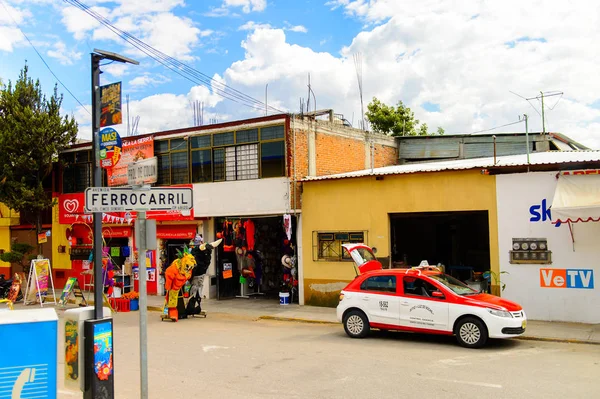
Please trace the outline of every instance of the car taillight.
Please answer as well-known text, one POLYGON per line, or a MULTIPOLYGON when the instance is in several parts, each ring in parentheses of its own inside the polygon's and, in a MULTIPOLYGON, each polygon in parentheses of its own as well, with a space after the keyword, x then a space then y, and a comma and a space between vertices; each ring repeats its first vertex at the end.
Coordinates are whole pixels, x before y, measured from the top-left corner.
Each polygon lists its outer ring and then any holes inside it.
POLYGON ((339 299, 340 303, 343 299, 344 297, 344 294, 342 293, 340 293, 339 299))

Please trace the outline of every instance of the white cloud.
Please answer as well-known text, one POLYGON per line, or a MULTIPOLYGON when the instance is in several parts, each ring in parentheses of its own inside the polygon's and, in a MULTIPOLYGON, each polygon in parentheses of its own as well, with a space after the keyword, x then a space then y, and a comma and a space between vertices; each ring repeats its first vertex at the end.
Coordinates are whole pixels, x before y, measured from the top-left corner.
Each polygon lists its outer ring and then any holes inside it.
POLYGON ((59 40, 59 41, 55 43, 52 50, 48 50, 47 53, 48 56, 56 59, 63 65, 73 65, 74 61, 78 61, 82 57, 82 53, 74 50, 69 50, 65 44, 65 43, 59 40))
POLYGON ((25 44, 26 40, 21 32, 15 23, 22 27, 31 17, 29 10, 8 4, 2 2, 2 7, 0 7, 0 51, 12 52, 15 47, 25 44))
POLYGON ((294 26, 290 26, 286 28, 285 29, 289 31, 302 33, 306 33, 308 32, 307 28, 302 25, 298 25, 294 26))
POLYGON ((267 4, 266 0, 224 0, 222 8, 231 7, 242 7, 242 11, 245 13, 248 13, 256 11, 260 12, 265 10, 267 4))
POLYGON ((271 25, 269 24, 265 24, 257 23, 253 21, 249 21, 239 27, 238 30, 247 30, 249 31, 257 29, 271 29, 271 25))
MULTIPOLYGON (((536 96, 541 91, 558 90, 566 92, 564 98, 551 110, 558 97, 546 99, 546 130, 561 132, 593 148, 600 148, 600 97, 594 89, 598 84, 597 71, 600 65, 600 51, 596 45, 600 40, 600 30, 595 19, 600 13, 600 4, 577 0, 574 4, 556 4, 551 8, 542 6, 542 1, 525 4, 521 1, 452 3, 430 0, 409 3, 389 0, 330 1, 329 6, 343 6, 347 13, 370 25, 336 56, 289 43, 282 29, 264 29, 251 31, 242 45, 245 50, 245 58, 232 64, 224 75, 230 85, 261 99, 265 84, 269 82, 269 96, 296 110, 299 96, 306 98, 307 75, 310 71, 318 108, 332 108, 357 121, 360 109, 353 55, 360 52, 363 59, 363 83, 365 104, 374 96, 391 105, 401 100, 415 111, 417 118, 427 123, 431 130, 441 125, 448 133, 467 133, 513 122, 526 112, 530 118, 530 131, 541 131, 541 118, 528 103, 508 91, 514 91, 527 97, 536 96), (421 107, 426 102, 438 105, 441 112, 429 112, 421 107)), ((519 124, 496 131, 524 131, 524 126, 519 124)))
MULTIPOLYGON (((62 22, 66 27, 68 32, 72 33, 75 39, 80 40, 84 39, 88 33, 101 26, 100 22, 95 19, 84 12, 74 7, 69 6, 62 9, 62 22)), ((96 7, 91 7, 90 10, 101 15, 108 15, 110 10, 106 8, 96 7)))
POLYGON ((147 73, 143 75, 135 77, 135 78, 129 81, 129 85, 135 88, 140 88, 151 85, 152 86, 156 86, 170 81, 170 79, 164 76, 156 74, 151 74, 147 73))

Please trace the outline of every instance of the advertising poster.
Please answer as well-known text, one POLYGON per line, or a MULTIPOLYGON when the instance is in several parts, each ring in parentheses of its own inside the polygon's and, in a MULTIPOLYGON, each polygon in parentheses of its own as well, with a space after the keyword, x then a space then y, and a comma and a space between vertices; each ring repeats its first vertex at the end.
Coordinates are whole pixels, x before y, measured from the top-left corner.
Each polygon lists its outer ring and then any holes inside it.
POLYGON ((112 168, 118 163, 121 158, 122 146, 121 138, 117 131, 112 128, 106 128, 99 131, 100 139, 100 166, 103 168, 112 168))
POLYGON ((47 242, 47 237, 46 233, 41 233, 39 234, 38 235, 38 244, 42 244, 47 242))
POLYGON ((121 104, 122 100, 121 87, 121 81, 100 87, 100 98, 101 106, 100 127, 105 127, 122 124, 122 117, 121 104))
POLYGON ((64 306, 66 306, 67 302, 72 290, 74 285, 77 281, 77 277, 70 277, 67 281, 63 290, 60 298, 59 299, 59 305, 64 306))
POLYGON ((127 176, 128 166, 132 163, 144 159, 152 158, 154 155, 154 144, 153 137, 146 137, 132 140, 123 140, 122 145, 121 159, 118 164, 111 169, 107 169, 108 181, 108 186, 118 186, 127 185, 128 181, 128 174, 127 176))
POLYGON ((78 373, 79 371, 79 346, 78 323, 76 320, 66 320, 65 325, 65 380, 72 382, 77 382, 79 377, 78 373))
POLYGON ((93 328, 94 356, 94 372, 100 381, 107 381, 113 372, 113 347, 111 321, 106 322, 99 322, 95 324, 93 328))
POLYGON ((39 259, 37 260, 33 260, 37 277, 38 282, 35 288, 39 287, 38 297, 44 297, 48 294, 49 274, 49 267, 50 267, 48 259, 39 259))
POLYGON ((232 270, 232 263, 224 263, 223 266, 223 278, 226 279, 231 278, 233 277, 232 270))

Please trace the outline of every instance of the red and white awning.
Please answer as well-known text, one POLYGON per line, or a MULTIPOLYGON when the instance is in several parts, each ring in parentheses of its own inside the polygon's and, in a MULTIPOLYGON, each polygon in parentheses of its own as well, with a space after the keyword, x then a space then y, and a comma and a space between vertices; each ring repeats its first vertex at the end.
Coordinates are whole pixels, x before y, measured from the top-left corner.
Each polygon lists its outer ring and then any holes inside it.
POLYGON ((561 174, 558 179, 557 185, 551 209, 552 219, 553 223, 572 223, 581 222, 600 221, 600 174, 578 175, 569 175, 561 174))

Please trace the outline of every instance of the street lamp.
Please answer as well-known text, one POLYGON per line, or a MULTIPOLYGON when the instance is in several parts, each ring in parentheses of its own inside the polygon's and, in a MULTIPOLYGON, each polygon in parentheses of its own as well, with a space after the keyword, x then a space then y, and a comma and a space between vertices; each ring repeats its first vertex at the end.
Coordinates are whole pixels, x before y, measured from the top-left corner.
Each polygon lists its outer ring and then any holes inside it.
MULTIPOLYGON (((91 54, 92 100, 92 150, 94 159, 93 168, 93 179, 92 183, 94 187, 102 187, 102 171, 100 167, 99 145, 100 111, 99 90, 100 60, 107 59, 114 61, 139 65, 139 62, 118 54, 102 50, 94 49, 91 54)), ((93 212, 93 240, 94 288, 94 319, 103 319, 103 291, 104 287, 102 275, 102 212, 93 212)))

